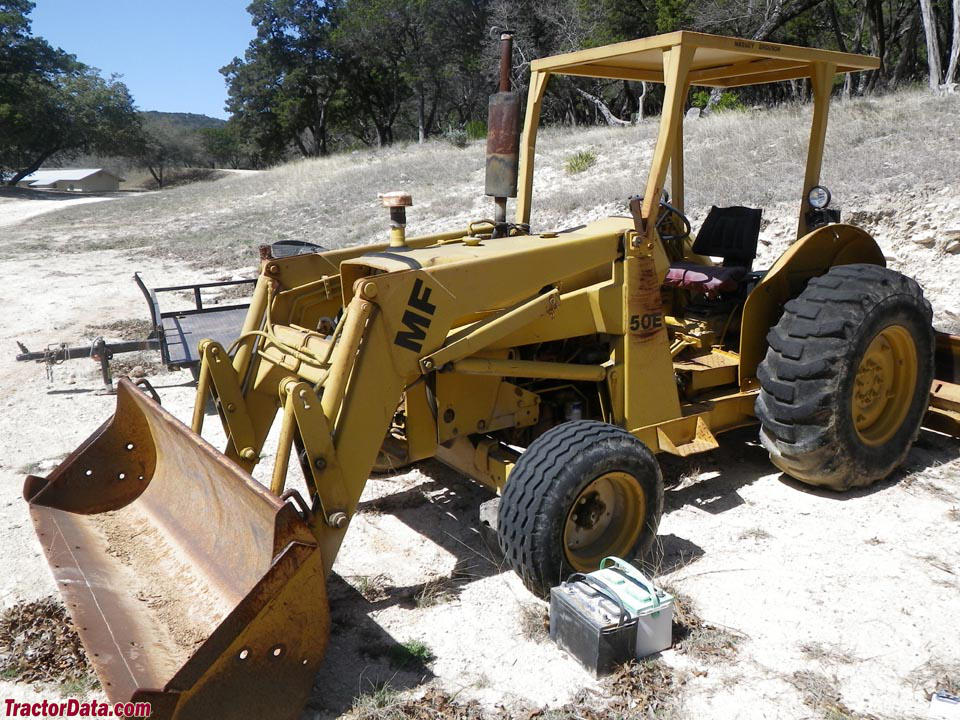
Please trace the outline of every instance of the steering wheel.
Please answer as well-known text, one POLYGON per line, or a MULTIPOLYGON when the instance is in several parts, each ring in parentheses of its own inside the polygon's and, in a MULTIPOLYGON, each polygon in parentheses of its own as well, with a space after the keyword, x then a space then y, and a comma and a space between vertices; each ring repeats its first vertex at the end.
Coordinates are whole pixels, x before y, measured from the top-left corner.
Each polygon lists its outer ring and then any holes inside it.
POLYGON ((671 242, 687 238, 691 232, 691 224, 689 220, 681 211, 669 204, 665 198, 660 201, 658 217, 656 223, 656 229, 662 241, 667 242, 671 242), (679 222, 683 232, 668 233, 664 231, 663 227, 666 223, 669 217, 679 222))

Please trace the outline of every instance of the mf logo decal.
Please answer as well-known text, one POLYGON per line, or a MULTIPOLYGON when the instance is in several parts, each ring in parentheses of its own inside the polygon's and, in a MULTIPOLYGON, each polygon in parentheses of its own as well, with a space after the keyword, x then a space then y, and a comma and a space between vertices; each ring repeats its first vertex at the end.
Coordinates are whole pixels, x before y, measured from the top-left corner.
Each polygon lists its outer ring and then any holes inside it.
POLYGON ((425 286, 421 279, 416 278, 401 322, 406 329, 398 331, 394 341, 394 345, 416 352, 421 352, 423 341, 432 321, 436 306, 429 301, 432 290, 425 286))

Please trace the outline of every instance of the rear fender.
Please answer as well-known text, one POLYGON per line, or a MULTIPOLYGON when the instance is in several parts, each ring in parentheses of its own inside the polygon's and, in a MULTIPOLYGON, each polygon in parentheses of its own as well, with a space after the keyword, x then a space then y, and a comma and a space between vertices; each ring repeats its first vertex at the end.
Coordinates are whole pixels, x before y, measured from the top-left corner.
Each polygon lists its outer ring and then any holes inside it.
POLYGON ((859 263, 886 265, 883 254, 876 242, 867 232, 855 226, 844 224, 832 224, 817 229, 797 240, 783 253, 748 297, 744 306, 741 327, 739 380, 742 391, 758 388, 757 369, 767 350, 766 336, 769 330, 779 319, 783 304, 800 293, 810 279, 826 273, 831 267, 859 263))

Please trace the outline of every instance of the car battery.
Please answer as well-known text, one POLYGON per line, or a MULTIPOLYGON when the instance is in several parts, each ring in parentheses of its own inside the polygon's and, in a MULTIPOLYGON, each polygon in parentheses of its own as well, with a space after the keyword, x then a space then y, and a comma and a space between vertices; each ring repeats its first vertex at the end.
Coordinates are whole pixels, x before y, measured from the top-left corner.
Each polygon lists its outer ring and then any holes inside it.
POLYGON ((673 597, 656 587, 638 569, 618 558, 609 557, 602 560, 600 570, 588 574, 576 573, 561 585, 551 589, 550 636, 562 648, 572 655, 597 676, 608 674, 625 662, 664 650, 671 645, 673 597))

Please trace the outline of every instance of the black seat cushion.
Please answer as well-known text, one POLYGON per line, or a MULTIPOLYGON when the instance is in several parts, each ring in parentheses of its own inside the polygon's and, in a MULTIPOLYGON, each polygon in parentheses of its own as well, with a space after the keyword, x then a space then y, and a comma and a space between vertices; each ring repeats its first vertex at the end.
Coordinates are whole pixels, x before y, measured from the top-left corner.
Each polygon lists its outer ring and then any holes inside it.
POLYGON ((724 265, 751 268, 756 253, 763 210, 737 206, 722 208, 713 206, 703 224, 692 247, 693 252, 699 255, 724 258, 724 265))

